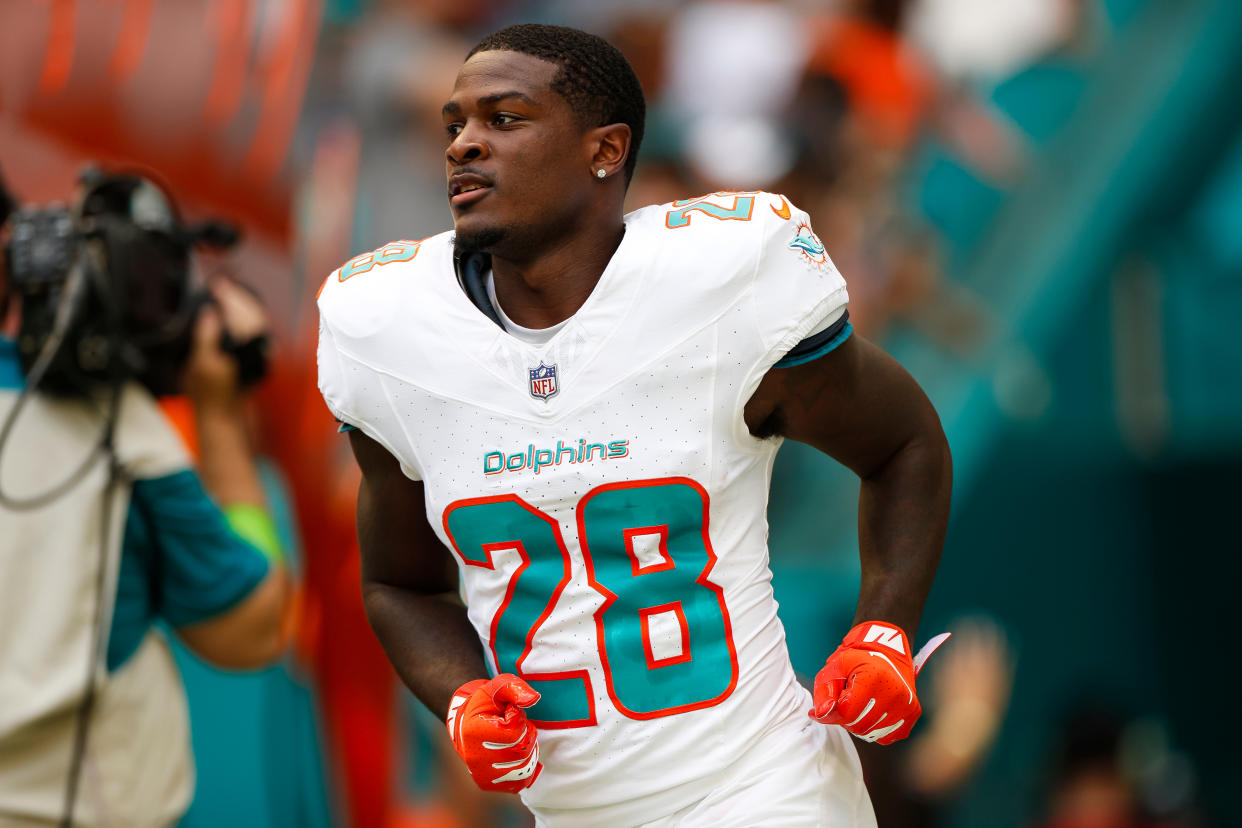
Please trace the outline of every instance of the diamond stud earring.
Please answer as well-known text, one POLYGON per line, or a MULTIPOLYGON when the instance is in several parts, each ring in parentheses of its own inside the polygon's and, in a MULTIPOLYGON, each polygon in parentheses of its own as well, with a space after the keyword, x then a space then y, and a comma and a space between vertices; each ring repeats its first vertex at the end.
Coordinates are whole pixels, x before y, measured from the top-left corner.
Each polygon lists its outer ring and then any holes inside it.
POLYGON ((596 174, 598 178, 602 179, 606 176, 606 172, 603 168, 597 169, 596 174))

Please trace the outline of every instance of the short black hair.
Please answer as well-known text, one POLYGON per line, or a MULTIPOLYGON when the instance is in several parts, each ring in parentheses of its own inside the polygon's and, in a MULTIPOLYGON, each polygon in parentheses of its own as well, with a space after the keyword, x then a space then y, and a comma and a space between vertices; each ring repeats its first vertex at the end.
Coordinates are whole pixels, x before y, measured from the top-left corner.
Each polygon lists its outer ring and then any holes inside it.
POLYGON ((500 30, 485 37, 471 49, 466 58, 488 51, 513 51, 551 62, 560 67, 550 87, 567 101, 588 129, 622 122, 630 127, 632 138, 625 167, 627 184, 632 177, 644 132, 646 105, 641 85, 631 65, 618 49, 600 37, 574 28, 539 24, 518 24, 500 30))

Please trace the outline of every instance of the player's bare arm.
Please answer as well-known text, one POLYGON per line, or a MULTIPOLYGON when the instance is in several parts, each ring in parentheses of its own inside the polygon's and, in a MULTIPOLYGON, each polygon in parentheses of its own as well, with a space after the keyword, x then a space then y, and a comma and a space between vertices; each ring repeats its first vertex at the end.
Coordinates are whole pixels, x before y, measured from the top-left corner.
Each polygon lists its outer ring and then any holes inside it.
POLYGON ((856 334, 829 354, 798 366, 770 370, 744 409, 747 426, 755 436, 783 436, 816 447, 860 476, 859 535, 862 581, 855 621, 889 620, 914 637, 939 559, 947 527, 951 487, 950 452, 937 414, 921 388, 892 357, 856 334))
POLYGON ((396 460, 385 448, 358 430, 350 431, 351 447, 363 474, 356 507, 364 607, 374 632, 405 685, 432 710, 445 715, 454 692, 467 682, 488 676, 479 640, 457 596, 457 569, 451 555, 435 535, 425 517, 423 484, 406 478, 396 460))
POLYGON ((895 360, 861 337, 853 336, 827 355, 801 365, 769 371, 744 411, 748 427, 755 436, 781 435, 812 445, 851 468, 860 477, 859 538, 862 575, 854 626, 815 677, 812 716, 823 723, 840 725, 862 740, 889 744, 906 737, 922 712, 914 687, 920 664, 913 658, 912 639, 934 576, 946 532, 951 488, 951 460, 938 416, 919 386, 895 360))
POLYGON ((489 678, 479 640, 459 599, 456 563, 426 521, 424 486, 404 475, 398 462, 384 447, 358 430, 350 431, 351 447, 363 474, 356 507, 364 607, 373 630, 403 682, 430 709, 445 717, 455 749, 461 754, 477 784, 486 789, 515 793, 529 786, 541 771, 536 732, 519 709, 534 705, 540 695, 511 673, 489 678))

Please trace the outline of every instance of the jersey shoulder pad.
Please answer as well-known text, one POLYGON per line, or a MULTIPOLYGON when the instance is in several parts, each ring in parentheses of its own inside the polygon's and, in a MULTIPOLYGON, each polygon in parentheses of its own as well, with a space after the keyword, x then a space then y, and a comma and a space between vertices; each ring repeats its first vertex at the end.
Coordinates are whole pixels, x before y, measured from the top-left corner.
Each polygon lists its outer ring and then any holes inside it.
POLYGON ((717 192, 646 208, 633 214, 633 222, 648 241, 661 243, 649 247, 662 249, 675 260, 694 261, 704 274, 727 279, 748 279, 783 278, 791 269, 806 270, 822 275, 837 274, 823 245, 812 230, 808 215, 782 195, 760 191, 717 192))
POLYGON ((696 297, 704 297, 713 292, 728 296, 747 294, 762 338, 774 351, 792 346, 824 319, 841 315, 848 300, 845 283, 830 258, 825 246, 812 229, 809 214, 793 205, 784 195, 758 191, 741 192, 719 192, 662 205, 643 218, 643 226, 663 235, 665 255, 677 265, 668 271, 679 274, 694 268, 696 297))
POLYGON ((409 291, 423 289, 434 280, 420 278, 420 274, 452 261, 452 232, 446 232, 421 240, 397 240, 356 256, 328 275, 316 297, 322 320, 334 328, 361 335, 377 328, 398 311, 409 291))
POLYGON ((784 196, 765 193, 764 228, 753 279, 756 317, 764 337, 784 347, 793 346, 824 320, 832 321, 843 315, 848 298, 845 281, 833 263, 822 240, 815 234, 808 214, 790 203, 784 196))

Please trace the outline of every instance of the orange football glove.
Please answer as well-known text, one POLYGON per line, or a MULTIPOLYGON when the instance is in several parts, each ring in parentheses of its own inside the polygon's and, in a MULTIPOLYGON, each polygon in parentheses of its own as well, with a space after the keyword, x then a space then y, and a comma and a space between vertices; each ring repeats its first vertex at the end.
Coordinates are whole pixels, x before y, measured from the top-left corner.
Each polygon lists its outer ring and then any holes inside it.
POLYGON ((516 793, 532 784, 541 772, 536 727, 529 723, 522 709, 535 704, 541 696, 524 681, 513 674, 501 674, 489 680, 479 679, 467 683, 457 690, 451 700, 447 716, 447 727, 455 749, 465 762, 476 784, 483 790, 516 793))
POLYGON ((909 639, 902 629, 894 624, 877 621, 862 623, 852 629, 815 678, 811 716, 821 723, 839 725, 862 740, 887 745, 907 737, 921 713, 921 707, 915 692, 915 678, 928 657, 949 635, 943 634, 935 638, 912 660, 909 639))

